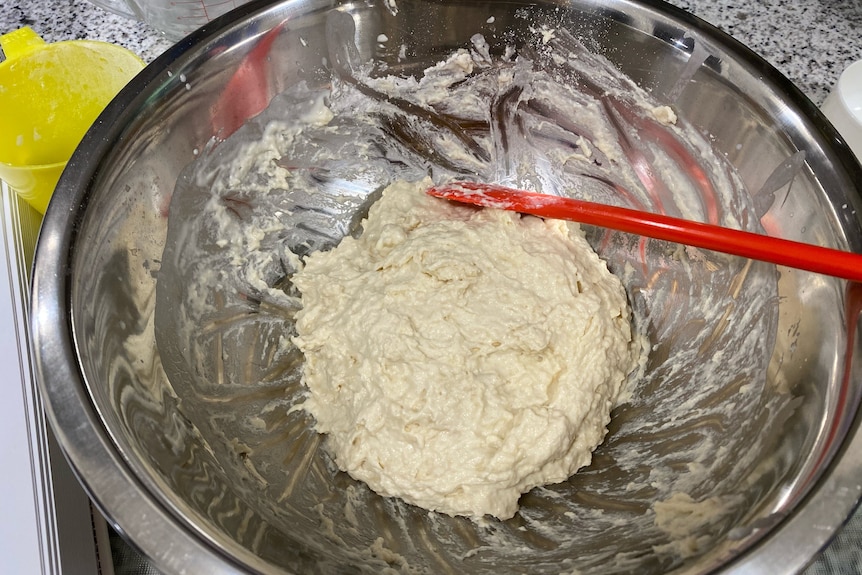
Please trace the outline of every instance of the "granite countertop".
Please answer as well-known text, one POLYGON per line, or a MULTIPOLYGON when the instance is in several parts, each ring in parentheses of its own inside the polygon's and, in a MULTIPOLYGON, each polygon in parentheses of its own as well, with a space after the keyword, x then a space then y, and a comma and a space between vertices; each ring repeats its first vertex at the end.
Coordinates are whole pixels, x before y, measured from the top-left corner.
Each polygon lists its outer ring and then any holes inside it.
MULTIPOLYGON (((862 0, 672 0, 672 4, 691 12, 728 33, 760 55, 798 86, 816 104, 821 105, 843 70, 851 63, 862 58, 862 0)), ((129 48, 149 63, 173 44, 152 27, 105 11, 84 0, 13 0, 0 10, 0 33, 5 33, 26 25, 32 28, 48 42, 72 39, 89 39, 111 42, 129 48)), ((862 574, 862 512, 857 512, 825 552, 820 555, 806 571, 806 575, 862 574)), ((126 557, 135 553, 119 544, 112 544, 115 554, 126 557)), ((128 572, 147 572, 144 565, 128 572)))

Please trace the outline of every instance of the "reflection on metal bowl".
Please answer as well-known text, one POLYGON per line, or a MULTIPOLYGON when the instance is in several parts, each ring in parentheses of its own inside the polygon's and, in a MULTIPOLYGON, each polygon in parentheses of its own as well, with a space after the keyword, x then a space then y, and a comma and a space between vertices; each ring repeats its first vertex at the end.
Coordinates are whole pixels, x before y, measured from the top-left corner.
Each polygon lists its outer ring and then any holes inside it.
POLYGON ((35 267, 33 325, 42 388, 58 438, 95 501, 126 536, 165 572, 329 572, 618 573, 792 572, 804 566, 851 512, 861 492, 857 429, 860 290, 831 278, 589 229, 588 238, 626 285, 641 331, 650 339, 650 358, 589 466, 566 482, 530 491, 512 521, 483 523, 433 514, 381 497, 334 469, 298 402, 301 355, 284 340, 292 331, 289 252, 326 248, 353 231, 378 190, 394 177, 468 175, 683 215, 831 247, 862 250, 857 183, 862 171, 811 103, 753 53, 678 9, 652 3, 461 3, 403 0, 377 3, 288 2, 245 6, 185 39, 146 69, 109 107, 73 157, 46 216, 35 267), (451 90, 485 90, 487 79, 505 69, 532 79, 515 89, 488 92, 487 116, 451 113, 386 92, 372 80, 383 75, 414 77, 463 48, 477 67, 451 90), (272 194, 274 180, 235 177, 227 165, 257 150, 263 134, 313 101, 327 101, 336 123, 273 144, 263 159, 292 183, 272 194), (241 239, 261 230, 259 249, 223 241, 228 227, 241 239), (589 162, 553 162, 560 149, 588 150, 589 162), (539 76, 564 92, 564 99, 542 98, 539 76), (439 149, 430 134, 448 134, 459 154, 439 149), (669 105, 680 119, 674 125, 648 111, 669 105), (596 123, 566 110, 573 103, 595 112, 596 123), (593 145, 609 133, 614 144, 593 145))

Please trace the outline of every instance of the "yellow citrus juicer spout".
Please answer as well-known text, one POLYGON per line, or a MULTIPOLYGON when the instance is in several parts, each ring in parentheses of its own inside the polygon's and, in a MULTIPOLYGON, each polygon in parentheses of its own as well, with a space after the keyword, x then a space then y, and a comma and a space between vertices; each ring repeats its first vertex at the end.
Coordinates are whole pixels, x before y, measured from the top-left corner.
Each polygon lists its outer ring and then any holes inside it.
POLYGON ((4 58, 0 64, 0 178, 38 211, 44 213, 59 178, 68 160, 88 129, 104 108, 128 81, 144 67, 143 61, 135 54, 121 47, 109 43, 85 40, 75 40, 47 43, 30 28, 25 27, 0 36, 0 45, 4 58))

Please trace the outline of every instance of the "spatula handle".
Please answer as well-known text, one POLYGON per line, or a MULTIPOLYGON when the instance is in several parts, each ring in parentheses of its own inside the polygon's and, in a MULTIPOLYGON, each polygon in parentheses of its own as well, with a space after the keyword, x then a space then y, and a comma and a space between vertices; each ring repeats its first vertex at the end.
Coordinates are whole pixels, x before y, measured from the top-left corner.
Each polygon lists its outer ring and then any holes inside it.
POLYGON ((568 220, 735 255, 860 282, 862 278, 862 255, 688 220, 626 208, 508 188, 497 185, 465 182, 430 188, 428 193, 434 196, 479 206, 511 210, 546 218, 568 220))

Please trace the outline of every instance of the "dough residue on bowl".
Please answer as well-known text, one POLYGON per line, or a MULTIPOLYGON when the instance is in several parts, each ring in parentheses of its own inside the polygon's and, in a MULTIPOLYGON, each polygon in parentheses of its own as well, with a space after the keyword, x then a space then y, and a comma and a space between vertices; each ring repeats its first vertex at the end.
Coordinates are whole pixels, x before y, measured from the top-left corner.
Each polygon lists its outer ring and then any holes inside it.
POLYGON ((612 409, 628 374, 636 367, 640 354, 632 333, 630 311, 623 286, 591 248, 576 225, 503 211, 459 206, 424 194, 431 181, 395 182, 371 208, 360 238, 345 237, 335 249, 312 253, 292 279, 302 294, 303 309, 297 314, 295 343, 305 354, 303 381, 310 392, 303 407, 315 417, 317 431, 328 435, 328 446, 339 467, 378 493, 449 515, 511 517, 517 512, 520 495, 539 485, 562 482, 591 461, 592 450, 603 440, 612 409))

